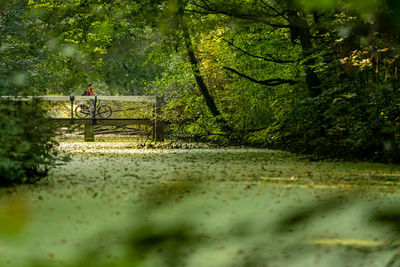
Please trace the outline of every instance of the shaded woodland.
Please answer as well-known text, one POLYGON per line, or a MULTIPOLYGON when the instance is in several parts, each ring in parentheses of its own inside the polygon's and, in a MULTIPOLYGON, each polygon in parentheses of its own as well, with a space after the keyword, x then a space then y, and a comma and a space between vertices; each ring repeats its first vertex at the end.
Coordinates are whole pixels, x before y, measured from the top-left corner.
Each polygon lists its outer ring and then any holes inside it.
MULTIPOLYGON (((272 148, 313 155, 315 159, 332 158, 360 159, 389 162, 399 162, 400 123, 398 70, 399 66, 399 5, 395 0, 370 1, 254 0, 247 1, 191 0, 95 1, 91 0, 61 1, 33 0, 10 0, 0 2, 0 95, 79 95, 92 81, 97 95, 160 95, 167 99, 162 118, 169 123, 169 139, 207 142, 222 145, 240 145, 272 148)), ((31 171, 34 166, 14 167, 22 157, 38 144, 46 148, 36 156, 51 158, 53 146, 46 143, 52 141, 53 131, 31 127, 20 131, 21 117, 32 118, 29 109, 15 109, 4 101, 1 110, 1 130, 10 134, 1 134, 3 144, 9 139, 28 144, 16 152, 12 146, 3 147, 0 155, 4 172, 20 168, 31 171)))
MULTIPOLYGON (((89 83, 94 83, 94 93, 103 96, 151 96, 155 101, 147 105, 118 103, 113 106, 116 116, 127 117, 138 113, 150 123, 141 131, 150 135, 154 116, 167 126, 167 141, 145 145, 116 138, 94 143, 60 139, 59 130, 50 118, 52 111, 67 120, 74 114, 73 101, 62 106, 35 98, 31 101, 10 101, 14 98, 0 98, 0 266, 344 266, 398 266, 400 261, 400 212, 398 208, 400 177, 400 81, 400 3, 394 0, 70 0, 0 0, 0 96, 67 96, 80 96, 89 83), (162 96, 166 102, 159 113, 159 102, 162 96), (185 144, 175 148, 169 144, 185 144)), ((90 116, 89 105, 83 109, 90 116)))

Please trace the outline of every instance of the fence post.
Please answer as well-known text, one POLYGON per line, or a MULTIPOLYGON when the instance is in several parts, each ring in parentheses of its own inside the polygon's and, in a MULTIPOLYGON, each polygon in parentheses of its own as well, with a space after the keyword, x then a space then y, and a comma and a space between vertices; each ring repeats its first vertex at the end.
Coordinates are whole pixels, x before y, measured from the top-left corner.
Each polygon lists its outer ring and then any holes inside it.
POLYGON ((94 125, 92 124, 85 124, 84 139, 85 142, 94 142, 94 125))
POLYGON ((95 96, 93 107, 92 112, 92 125, 95 125, 96 123, 96 116, 97 100, 97 96, 95 96))
POLYGON ((165 98, 156 96, 155 109, 154 125, 153 134, 153 139, 156 141, 164 141, 164 123, 161 119, 160 116, 161 112, 161 108, 164 102, 164 99, 165 98))
POLYGON ((94 142, 94 125, 98 124, 97 123, 96 118, 97 98, 97 96, 95 96, 94 102, 91 98, 89 101, 90 101, 90 106, 92 113, 92 117, 90 123, 85 124, 84 141, 87 142, 94 142))
POLYGON ((71 123, 73 123, 74 115, 73 105, 74 103, 74 96, 70 96, 71 108, 71 123))

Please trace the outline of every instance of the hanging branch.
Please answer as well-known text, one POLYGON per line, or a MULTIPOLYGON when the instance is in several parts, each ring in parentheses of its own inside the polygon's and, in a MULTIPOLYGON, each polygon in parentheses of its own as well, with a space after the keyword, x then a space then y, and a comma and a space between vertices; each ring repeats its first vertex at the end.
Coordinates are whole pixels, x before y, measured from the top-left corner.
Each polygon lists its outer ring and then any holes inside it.
POLYGON ((287 64, 297 62, 293 60, 282 60, 274 58, 272 55, 268 54, 267 53, 268 58, 256 55, 254 55, 239 47, 234 44, 234 43, 222 38, 223 42, 224 41, 238 50, 251 57, 252 57, 264 60, 264 61, 277 63, 282 64, 287 64))
POLYGON ((279 78, 264 80, 257 80, 251 77, 241 73, 234 69, 227 67, 223 67, 223 68, 236 74, 241 77, 245 78, 255 83, 264 85, 269 86, 277 86, 282 84, 286 84, 293 85, 298 83, 297 81, 289 79, 283 79, 279 78))

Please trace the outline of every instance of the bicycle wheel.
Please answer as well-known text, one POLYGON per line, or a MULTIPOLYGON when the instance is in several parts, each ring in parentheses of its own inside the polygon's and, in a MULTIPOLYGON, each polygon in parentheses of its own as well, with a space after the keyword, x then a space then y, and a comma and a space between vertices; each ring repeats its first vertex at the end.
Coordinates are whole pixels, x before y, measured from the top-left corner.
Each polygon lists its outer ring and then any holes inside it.
POLYGON ((75 113, 78 118, 87 118, 90 114, 90 108, 87 106, 83 104, 78 105, 75 109, 75 113))
POLYGON ((108 118, 112 115, 112 110, 110 106, 103 104, 102 104, 98 107, 97 111, 97 115, 101 118, 107 119, 108 118))

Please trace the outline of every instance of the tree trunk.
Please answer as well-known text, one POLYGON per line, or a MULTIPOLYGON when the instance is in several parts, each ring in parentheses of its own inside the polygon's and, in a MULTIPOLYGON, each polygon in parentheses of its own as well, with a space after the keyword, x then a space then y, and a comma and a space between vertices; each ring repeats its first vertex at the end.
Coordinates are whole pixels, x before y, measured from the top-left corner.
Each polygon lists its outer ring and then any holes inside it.
POLYGON ((209 92, 209 91, 200 72, 199 63, 195 55, 194 49, 189 31, 184 21, 183 14, 183 8, 179 13, 180 17, 180 21, 183 33, 184 44, 186 49, 187 55, 188 55, 192 71, 200 91, 206 102, 206 104, 211 113, 217 120, 223 131, 227 132, 231 132, 232 130, 227 124, 225 120, 221 116, 221 114, 216 105, 213 98, 209 92))
POLYGON ((288 14, 288 21, 291 27, 292 35, 293 39, 299 38, 302 49, 302 54, 304 59, 306 59, 305 63, 306 81, 310 96, 315 97, 321 94, 321 82, 317 75, 312 68, 315 62, 315 60, 309 57, 313 54, 313 48, 311 39, 311 35, 310 30, 306 18, 297 11, 289 11, 288 14))
POLYGON ((210 94, 208 89, 200 72, 199 65, 198 61, 195 55, 189 32, 186 26, 182 26, 183 30, 183 34, 186 51, 190 61, 191 68, 197 84, 201 93, 203 96, 206 102, 206 104, 212 114, 212 115, 216 117, 221 115, 211 95, 210 94))

